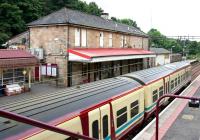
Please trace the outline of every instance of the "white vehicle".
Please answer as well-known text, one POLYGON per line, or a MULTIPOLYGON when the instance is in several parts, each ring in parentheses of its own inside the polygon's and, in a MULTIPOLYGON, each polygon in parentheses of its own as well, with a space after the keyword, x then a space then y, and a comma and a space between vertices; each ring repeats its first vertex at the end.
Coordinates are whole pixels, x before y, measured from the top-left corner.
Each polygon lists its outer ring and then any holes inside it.
POLYGON ((12 94, 17 94, 22 92, 22 89, 20 85, 18 84, 14 84, 10 85, 6 85, 6 87, 5 92, 7 96, 14 95, 12 94))

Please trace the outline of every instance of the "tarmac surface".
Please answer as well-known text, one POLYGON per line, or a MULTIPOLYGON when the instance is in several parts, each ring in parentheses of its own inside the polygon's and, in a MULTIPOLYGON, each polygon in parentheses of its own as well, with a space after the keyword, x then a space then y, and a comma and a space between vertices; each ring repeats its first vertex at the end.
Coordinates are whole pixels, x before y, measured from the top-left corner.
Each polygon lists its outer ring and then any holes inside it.
MULTIPOLYGON (((199 140, 200 138, 200 108, 192 108, 187 105, 186 106, 182 112, 180 113, 175 121, 167 132, 163 138, 163 140, 199 140)), ((199 90, 195 93, 194 97, 200 97, 200 89, 197 89, 199 90)))

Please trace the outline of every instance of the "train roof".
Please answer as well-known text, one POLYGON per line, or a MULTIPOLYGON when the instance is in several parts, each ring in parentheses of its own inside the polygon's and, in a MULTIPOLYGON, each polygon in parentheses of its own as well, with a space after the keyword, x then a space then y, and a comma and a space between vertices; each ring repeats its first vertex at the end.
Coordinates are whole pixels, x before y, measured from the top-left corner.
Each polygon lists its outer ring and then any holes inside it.
MULTIPOLYGON (((0 107, 8 111, 14 112, 31 118, 45 122, 51 122, 66 115, 75 111, 79 111, 87 108, 98 103, 111 98, 114 96, 120 95, 124 92, 142 86, 137 82, 128 78, 122 77, 115 77, 117 78, 112 78, 94 82, 79 86, 80 87, 74 87, 68 88, 64 90, 60 90, 59 92, 51 93, 45 96, 37 96, 19 100, 5 105, 0 105, 0 107)), ((9 124, 7 119, 0 118, 0 139, 8 138, 10 134, 15 135, 19 133, 28 130, 34 127, 28 125, 12 121, 11 120, 9 124)))
POLYGON ((168 75, 171 73, 172 73, 177 70, 190 65, 191 64, 187 61, 183 61, 179 62, 172 63, 165 65, 151 68, 139 71, 134 72, 127 74, 126 74, 120 77, 128 77, 137 81, 143 85, 147 84, 155 80, 159 79, 168 75))
POLYGON ((171 68, 169 69, 177 70, 190 65, 190 61, 180 61, 182 62, 177 62, 164 65, 164 67, 171 68))

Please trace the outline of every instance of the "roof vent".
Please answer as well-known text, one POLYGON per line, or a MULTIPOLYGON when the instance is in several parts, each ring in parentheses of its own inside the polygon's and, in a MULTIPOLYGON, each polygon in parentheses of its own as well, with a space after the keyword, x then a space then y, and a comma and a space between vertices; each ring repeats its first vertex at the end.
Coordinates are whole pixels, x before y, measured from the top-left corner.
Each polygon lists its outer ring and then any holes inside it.
POLYGON ((103 13, 102 12, 101 17, 105 19, 109 19, 109 14, 107 13, 103 13))

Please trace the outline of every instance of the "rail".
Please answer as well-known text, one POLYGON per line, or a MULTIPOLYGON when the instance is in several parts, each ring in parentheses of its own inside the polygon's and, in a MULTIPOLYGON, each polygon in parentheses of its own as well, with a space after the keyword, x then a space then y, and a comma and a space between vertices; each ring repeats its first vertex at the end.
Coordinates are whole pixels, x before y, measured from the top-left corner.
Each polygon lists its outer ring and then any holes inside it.
POLYGON ((43 122, 32 119, 18 114, 2 110, 1 108, 0 110, 0 116, 6 118, 17 121, 18 122, 24 123, 27 124, 38 127, 38 128, 42 128, 43 129, 48 130, 61 134, 73 137, 74 138, 82 139, 87 140, 96 140, 96 139, 88 137, 88 136, 83 135, 68 131, 69 130, 65 130, 61 128, 60 128, 47 124, 43 123, 43 122))
POLYGON ((164 95, 157 100, 156 109, 156 140, 159 140, 159 104, 161 100, 167 97, 174 98, 186 99, 195 100, 200 100, 200 98, 198 97, 191 97, 185 96, 173 95, 168 94, 164 95))

